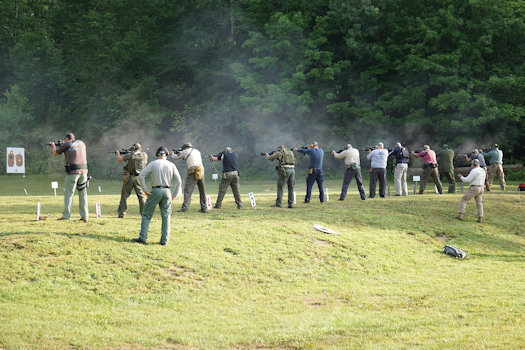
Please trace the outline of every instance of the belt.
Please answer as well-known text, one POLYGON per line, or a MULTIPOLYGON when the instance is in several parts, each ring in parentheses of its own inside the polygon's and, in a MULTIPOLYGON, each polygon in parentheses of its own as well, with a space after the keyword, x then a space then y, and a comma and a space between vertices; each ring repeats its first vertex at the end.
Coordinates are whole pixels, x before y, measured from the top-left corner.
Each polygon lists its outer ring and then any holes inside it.
POLYGON ((482 185, 472 185, 469 187, 482 187, 482 185))
POLYGON ((313 167, 309 169, 316 169, 320 170, 323 168, 313 167))
POLYGON ((227 175, 237 175, 238 173, 238 171, 236 170, 234 171, 225 172, 222 174, 227 175))
POLYGON ((153 188, 170 188, 170 186, 153 186, 153 188))
POLYGON ((294 168, 294 165, 283 165, 284 168, 294 168))

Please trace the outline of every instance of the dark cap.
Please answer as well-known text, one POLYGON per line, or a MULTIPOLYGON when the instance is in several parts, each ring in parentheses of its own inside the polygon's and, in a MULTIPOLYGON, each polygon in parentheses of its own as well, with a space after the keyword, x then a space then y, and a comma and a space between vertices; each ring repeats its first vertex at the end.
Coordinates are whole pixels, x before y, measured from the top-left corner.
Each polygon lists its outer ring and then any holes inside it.
POLYGON ((169 153, 168 149, 166 148, 168 147, 162 146, 157 149, 156 154, 157 156, 162 155, 168 155, 169 153))
POLYGON ((185 143, 182 147, 182 149, 192 148, 192 144, 188 142, 189 143, 185 143))

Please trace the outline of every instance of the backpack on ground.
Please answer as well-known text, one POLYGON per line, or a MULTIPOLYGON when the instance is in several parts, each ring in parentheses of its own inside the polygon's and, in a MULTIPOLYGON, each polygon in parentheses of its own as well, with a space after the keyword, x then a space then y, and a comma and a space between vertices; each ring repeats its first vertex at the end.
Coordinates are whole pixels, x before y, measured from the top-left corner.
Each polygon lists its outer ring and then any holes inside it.
POLYGON ((456 247, 448 245, 445 245, 444 248, 444 253, 455 257, 458 258, 465 258, 467 254, 467 253, 460 249, 456 247))

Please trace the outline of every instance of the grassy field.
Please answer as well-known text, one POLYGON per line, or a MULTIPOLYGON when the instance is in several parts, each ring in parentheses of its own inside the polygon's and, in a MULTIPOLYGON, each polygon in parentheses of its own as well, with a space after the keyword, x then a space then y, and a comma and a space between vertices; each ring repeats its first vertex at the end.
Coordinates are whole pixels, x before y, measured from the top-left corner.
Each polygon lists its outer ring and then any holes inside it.
MULTIPOLYGON (((63 176, 3 176, 0 181, 0 348, 11 349, 132 349, 156 348, 169 349, 379 349, 424 348, 514 349, 525 348, 525 286, 524 195, 517 191, 517 183, 509 184, 507 193, 497 189, 484 195, 486 217, 482 225, 476 223, 475 203, 469 203, 465 222, 454 220, 462 194, 376 198, 361 202, 353 182, 345 202, 337 201, 341 180, 327 182, 331 201, 321 205, 316 198, 308 205, 301 203, 305 190, 303 176, 297 179, 297 206, 294 210, 269 208, 275 199, 275 182, 254 183, 240 180, 245 209, 237 210, 230 190, 221 209, 202 214, 198 212, 198 198, 195 194, 189 213, 173 213, 171 239, 168 246, 160 246, 160 218, 158 210, 151 223, 148 245, 133 244, 130 239, 138 236, 140 221, 136 197, 129 197, 129 215, 123 220, 116 218, 120 189, 120 183, 94 181, 89 189, 90 221, 86 224, 78 220, 78 195, 75 199, 72 221, 56 221, 61 214, 63 176), (457 246, 469 253, 466 259, 455 259, 442 253, 445 243, 457 246), (47 221, 36 221, 36 202, 41 202, 43 215, 52 215, 47 221), (316 223, 337 231, 339 235, 327 234, 311 229, 316 223), (246 194, 251 191, 255 193, 258 206, 251 208, 246 194), (95 202, 101 202, 103 218, 94 218, 95 202), (50 181, 60 181, 57 196, 53 196, 50 181)), ((212 198, 216 198, 218 184, 209 181, 206 186, 212 198)), ((177 210, 181 203, 175 199, 174 205, 177 210)))

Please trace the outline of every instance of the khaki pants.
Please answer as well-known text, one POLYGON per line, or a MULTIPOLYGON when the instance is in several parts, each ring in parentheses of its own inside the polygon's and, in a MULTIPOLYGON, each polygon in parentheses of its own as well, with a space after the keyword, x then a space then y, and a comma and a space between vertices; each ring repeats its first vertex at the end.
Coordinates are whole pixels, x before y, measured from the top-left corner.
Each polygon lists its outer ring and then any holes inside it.
POLYGON ((397 163, 394 170, 394 174, 395 194, 398 196, 402 195, 407 197, 408 193, 407 184, 407 174, 408 164, 404 163, 397 163))
POLYGON ((459 213, 464 214, 465 212, 467 203, 473 198, 475 199, 478 213, 478 217, 483 217, 484 213, 483 208, 482 198, 483 192, 483 186, 470 186, 466 193, 461 199, 459 209, 459 213))
POLYGON ((488 172, 488 181, 489 187, 491 187, 493 183, 493 179, 495 174, 497 174, 499 182, 500 182, 500 186, 505 187, 506 185, 504 176, 504 172, 501 164, 494 163, 490 165, 488 172))

